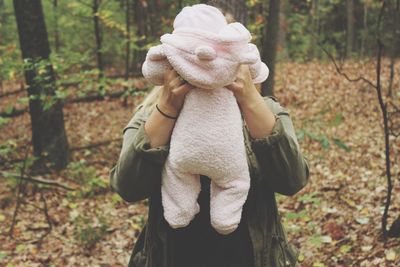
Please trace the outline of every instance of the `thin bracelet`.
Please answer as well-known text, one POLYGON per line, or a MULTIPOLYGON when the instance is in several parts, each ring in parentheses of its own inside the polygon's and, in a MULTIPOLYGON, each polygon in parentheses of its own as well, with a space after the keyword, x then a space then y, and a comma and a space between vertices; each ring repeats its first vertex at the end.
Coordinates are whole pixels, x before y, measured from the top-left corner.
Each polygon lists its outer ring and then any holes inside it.
POLYGON ((156 104, 156 107, 159 112, 164 116, 170 119, 177 119, 177 117, 175 117, 165 114, 167 113, 162 112, 158 106, 158 104, 156 104))

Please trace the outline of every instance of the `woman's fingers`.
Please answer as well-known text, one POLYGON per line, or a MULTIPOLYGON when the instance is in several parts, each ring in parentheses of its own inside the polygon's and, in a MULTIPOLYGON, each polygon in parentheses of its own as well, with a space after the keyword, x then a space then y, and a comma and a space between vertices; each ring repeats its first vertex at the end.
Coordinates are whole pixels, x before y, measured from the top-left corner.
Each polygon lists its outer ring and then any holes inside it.
POLYGON ((167 70, 164 74, 164 81, 168 83, 173 79, 175 70, 171 67, 171 68, 167 70))
POLYGON ((240 83, 236 82, 234 82, 226 86, 226 88, 234 92, 237 91, 241 90, 243 88, 240 83))
POLYGON ((239 77, 240 77, 244 80, 246 80, 249 76, 251 79, 251 75, 250 70, 248 65, 243 64, 243 65, 240 66, 239 77))
POLYGON ((171 89, 177 87, 186 82, 176 71, 175 69, 171 68, 166 72, 164 77, 165 85, 166 85, 171 89))
POLYGON ((181 96, 182 95, 186 95, 186 94, 189 90, 193 88, 193 86, 192 85, 188 83, 185 83, 181 85, 175 89, 174 88, 174 93, 177 95, 181 96))
POLYGON ((166 84, 167 84, 169 89, 174 95, 178 96, 182 96, 186 94, 189 90, 193 88, 193 86, 186 81, 177 73, 175 69, 171 68, 172 69, 168 70, 165 76, 166 80, 166 84))
POLYGON ((247 65, 242 65, 239 70, 236 77, 235 81, 227 86, 225 87, 228 89, 234 92, 238 92, 242 90, 243 90, 244 87, 247 74, 248 71, 249 73, 249 69, 247 65))
POLYGON ((184 79, 183 79, 179 76, 175 77, 171 82, 170 80, 169 85, 171 88, 172 89, 181 85, 185 82, 184 79))

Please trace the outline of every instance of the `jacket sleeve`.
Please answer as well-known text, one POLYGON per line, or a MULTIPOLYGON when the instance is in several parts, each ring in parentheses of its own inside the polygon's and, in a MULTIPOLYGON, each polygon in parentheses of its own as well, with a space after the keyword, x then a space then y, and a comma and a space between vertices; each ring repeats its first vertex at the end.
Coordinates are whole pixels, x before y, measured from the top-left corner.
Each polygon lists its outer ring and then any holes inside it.
POLYGON ((249 135, 252 149, 255 154, 261 170, 262 176, 266 181, 267 186, 275 192, 288 196, 293 195, 299 191, 307 184, 309 175, 309 166, 307 161, 301 152, 291 119, 289 113, 277 102, 268 97, 264 97, 265 102, 276 116, 276 121, 271 134, 264 138, 254 139, 249 135))
POLYGON ((161 171, 169 151, 169 145, 151 148, 149 139, 144 129, 145 120, 149 117, 144 113, 143 108, 140 107, 136 112, 128 124, 123 130, 123 140, 122 147, 117 164, 109 171, 110 185, 125 201, 132 202, 142 200, 149 197, 157 185, 160 183, 161 171))

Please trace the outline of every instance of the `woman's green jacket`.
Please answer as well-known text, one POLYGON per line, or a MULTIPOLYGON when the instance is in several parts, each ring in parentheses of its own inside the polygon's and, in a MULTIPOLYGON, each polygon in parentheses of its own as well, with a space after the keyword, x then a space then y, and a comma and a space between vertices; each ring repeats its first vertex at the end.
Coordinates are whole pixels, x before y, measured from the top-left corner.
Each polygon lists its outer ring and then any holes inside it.
MULTIPOLYGON (((244 208, 246 212, 248 228, 253 247, 254 267, 296 266, 298 250, 287 241, 286 234, 280 220, 274 193, 290 196, 302 189, 307 183, 309 175, 309 168, 306 158, 302 155, 289 114, 276 100, 270 97, 264 97, 265 102, 277 117, 272 133, 264 138, 254 139, 250 136, 247 127, 243 122, 243 129, 251 180, 250 190, 244 208)), ((148 220, 137 241, 130 260, 129 266, 151 267, 174 267, 172 258, 173 244, 169 236, 168 225, 163 216, 163 210, 161 202, 161 171, 169 151, 169 145, 154 148, 150 147, 149 139, 144 130, 144 125, 150 111, 146 111, 140 107, 123 130, 123 144, 117 164, 110 170, 110 182, 113 189, 125 200, 129 202, 134 202, 148 198, 149 202, 148 220)))

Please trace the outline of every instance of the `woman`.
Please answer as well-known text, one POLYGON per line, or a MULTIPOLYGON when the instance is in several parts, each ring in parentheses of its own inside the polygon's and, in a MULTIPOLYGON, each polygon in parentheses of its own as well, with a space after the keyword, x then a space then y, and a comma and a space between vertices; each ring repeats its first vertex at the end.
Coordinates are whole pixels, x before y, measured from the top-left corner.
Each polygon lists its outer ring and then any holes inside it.
POLYGON ((235 82, 226 87, 234 93, 244 119, 244 130, 249 167, 251 174, 250 190, 244 207, 241 221, 238 228, 227 236, 219 234, 211 227, 209 217, 209 189, 210 181, 208 177, 201 176, 202 191, 199 196, 200 212, 188 226, 180 229, 172 229, 164 219, 161 201, 161 171, 169 150, 169 140, 177 117, 183 105, 186 93, 193 88, 172 69, 165 75, 164 86, 155 88, 137 110, 135 114, 123 131, 123 143, 119 160, 110 173, 111 186, 129 203, 149 198, 148 221, 137 241, 128 266, 175 267, 201 267, 222 266, 233 267, 296 266, 297 254, 294 248, 287 243, 286 235, 282 226, 276 204, 274 192, 290 196, 294 194, 304 187, 308 181, 309 171, 307 162, 300 150, 289 114, 273 98, 261 96, 257 89, 258 85, 253 84, 248 67, 242 67, 235 82), (154 108, 157 103, 159 109, 154 108))

